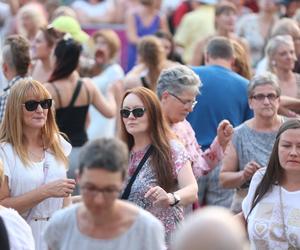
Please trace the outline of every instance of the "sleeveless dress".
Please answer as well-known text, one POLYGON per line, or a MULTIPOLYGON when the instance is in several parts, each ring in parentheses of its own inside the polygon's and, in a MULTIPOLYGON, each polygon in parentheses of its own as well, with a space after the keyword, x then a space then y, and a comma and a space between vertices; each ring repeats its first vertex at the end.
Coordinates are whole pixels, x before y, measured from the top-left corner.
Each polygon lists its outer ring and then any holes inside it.
MULTIPOLYGON (((160 19, 159 15, 156 15, 153 19, 149 26, 144 26, 144 25, 141 18, 138 14, 134 14, 135 23, 136 27, 136 30, 138 37, 142 37, 147 35, 151 35, 158 31, 160 27, 160 19)), ((137 48, 136 44, 130 43, 129 42, 128 49, 128 57, 127 68, 126 72, 130 71, 133 67, 135 65, 137 54, 137 48)))
MULTIPOLYGON (((88 104, 80 106, 74 106, 75 102, 79 95, 81 88, 84 84, 82 80, 79 79, 76 86, 72 97, 70 102, 68 106, 56 109, 56 121, 60 131, 64 133, 68 138, 72 146, 72 150, 69 156, 69 169, 67 174, 69 178, 75 178, 76 176, 75 172, 79 165, 79 156, 80 148, 88 141, 87 133, 85 128, 85 124, 90 102, 90 96, 88 91, 86 87, 85 88, 88 98, 88 104)), ((55 84, 53 84, 55 90, 57 95, 60 106, 61 106, 61 96, 55 84)), ((79 193, 79 189, 77 185, 73 194, 76 195, 79 193)))

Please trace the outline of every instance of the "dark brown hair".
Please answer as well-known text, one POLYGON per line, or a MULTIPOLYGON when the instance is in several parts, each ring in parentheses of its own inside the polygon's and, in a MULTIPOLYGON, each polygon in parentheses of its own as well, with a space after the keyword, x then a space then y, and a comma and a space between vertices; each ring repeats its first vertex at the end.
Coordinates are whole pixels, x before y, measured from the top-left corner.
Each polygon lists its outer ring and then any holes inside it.
POLYGON ((277 185, 281 183, 284 171, 284 170, 281 165, 279 159, 278 149, 280 138, 283 132, 284 132, 290 129, 300 129, 300 120, 298 119, 291 119, 282 124, 278 131, 276 138, 270 158, 269 162, 267 166, 266 171, 261 181, 257 187, 254 196, 249 214, 247 215, 247 219, 254 208, 262 199, 267 192, 271 189, 272 185, 277 185))

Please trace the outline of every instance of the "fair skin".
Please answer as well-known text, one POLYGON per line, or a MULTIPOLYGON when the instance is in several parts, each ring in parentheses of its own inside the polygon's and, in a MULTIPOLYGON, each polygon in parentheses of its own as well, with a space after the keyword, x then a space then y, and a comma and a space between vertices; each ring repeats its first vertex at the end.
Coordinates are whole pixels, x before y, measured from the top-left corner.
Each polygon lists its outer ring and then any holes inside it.
POLYGON ((210 36, 200 40, 196 44, 194 51, 193 56, 190 63, 192 65, 199 65, 202 63, 205 47, 211 38, 215 36, 223 36, 237 41, 238 42, 248 51, 248 46, 246 41, 242 39, 237 37, 234 33, 234 28, 237 16, 235 12, 229 10, 224 12, 218 16, 216 16, 216 31, 215 35, 210 36))
POLYGON ((296 81, 296 77, 293 71, 293 69, 295 65, 296 58, 294 46, 292 42, 292 41, 288 43, 284 43, 280 44, 271 59, 275 62, 275 72, 277 76, 279 79, 280 86, 282 91, 282 94, 288 96, 292 97, 297 98, 297 89, 298 89, 296 81))
MULTIPOLYGON (((87 98, 88 100, 87 94, 84 88, 86 87, 89 93, 90 97, 90 103, 102 114, 107 118, 111 118, 115 115, 116 109, 116 105, 113 93, 114 89, 113 84, 110 88, 107 94, 107 98, 104 97, 93 83, 89 78, 83 78, 84 83, 83 90, 79 94, 78 98, 76 99, 75 106, 82 106, 87 104, 87 98)), ((50 93, 53 98, 56 105, 56 109, 62 107, 66 107, 70 101, 79 78, 79 74, 74 70, 69 77, 55 81, 56 86, 63 97, 61 100, 62 102, 60 107, 59 104, 59 100, 56 92, 52 84, 54 83, 48 83, 44 85, 50 93)))
MULTIPOLYGON (((234 145, 231 142, 227 147, 223 161, 222 167, 220 173, 220 181, 221 185, 225 188, 235 188, 240 186, 247 181, 251 179, 254 174, 261 166, 257 162, 253 161, 248 162, 243 170, 238 170, 240 169, 238 157, 238 154, 234 145)), ((257 131, 262 132, 274 132, 278 130, 281 124, 281 120, 277 113, 279 106, 279 97, 272 101, 267 98, 261 101, 250 97, 249 101, 249 105, 254 112, 254 118, 251 119, 245 122, 247 126, 257 131)), ((260 95, 261 94, 266 96, 271 94, 277 96, 276 91, 272 85, 268 84, 257 86, 253 91, 252 96, 260 95)))
MULTIPOLYGON (((127 131, 129 133, 134 137, 134 146, 132 150, 135 151, 141 150, 151 143, 151 141, 148 130, 148 123, 147 110, 142 117, 136 118, 132 114, 127 118, 122 118, 127 131)), ((179 189, 175 193, 181 197, 180 205, 184 206, 188 205, 192 203, 196 200, 197 196, 198 187, 189 162, 187 162, 185 166, 181 168, 179 172, 177 177, 179 189)), ((152 187, 146 192, 145 197, 151 200, 155 206, 161 207, 165 208, 174 203, 174 198, 172 194, 168 193, 162 188, 159 186, 152 187)), ((144 107, 144 105, 140 98, 134 94, 130 94, 124 99, 122 107, 131 110, 137 107, 144 107)))
POLYGON ((85 168, 79 176, 79 182, 82 189, 82 198, 83 202, 80 206, 76 215, 78 228, 81 233, 90 237, 98 239, 110 239, 115 238, 127 231, 134 222, 138 214, 138 209, 134 206, 117 199, 123 183, 122 174, 120 171, 116 172, 111 172, 103 168, 85 168))
POLYGON ((284 170, 283 178, 281 184, 283 187, 289 191, 296 191, 300 190, 299 177, 300 179, 300 128, 296 129, 289 129, 282 133, 280 137, 278 148, 279 161, 281 166, 284 170))
POLYGON ((46 40, 42 31, 40 30, 35 38, 33 42, 32 48, 33 54, 32 59, 36 59, 36 62, 33 69, 31 74, 33 78, 33 79, 37 80, 42 83, 44 83, 48 81, 53 70, 53 63, 51 60, 51 55, 53 51, 53 47, 48 44, 46 40))
MULTIPOLYGON (((143 25, 146 27, 150 26, 153 21, 154 16, 158 14, 157 6, 156 5, 155 0, 152 1, 152 5, 147 6, 145 5, 140 5, 140 7, 136 9, 136 13, 142 20, 143 25)), ((126 28, 127 26, 126 32, 127 38, 129 42, 134 44, 138 44, 140 38, 137 34, 137 33, 134 15, 132 13, 128 13, 125 20, 126 28)), ((160 26, 159 28, 164 31, 169 32, 166 17, 162 15, 160 15, 160 26)))
MULTIPOLYGON (((6 207, 10 207, 15 209, 21 214, 25 212, 34 207, 44 200, 53 197, 60 198, 64 198, 64 204, 68 204, 69 196, 75 187, 75 179, 61 179, 47 183, 33 190, 16 197, 10 197, 10 190, 8 184, 8 179, 6 176, 0 190, 0 204, 6 207)), ((41 160, 44 156, 44 152, 42 140, 41 129, 45 124, 47 119, 48 110, 43 108, 39 105, 35 111, 27 111, 24 106, 22 107, 23 111, 23 133, 26 140, 26 147, 28 151, 28 155, 30 160, 34 162, 42 161, 41 160)), ((41 101, 37 98, 29 95, 28 100, 32 100, 41 101)))
MULTIPOLYGON (((195 102, 197 94, 192 90, 187 90, 182 92, 177 98, 173 95, 166 91, 163 92, 161 99, 162 108, 165 115, 170 125, 181 122, 186 118, 189 113, 193 111, 192 103, 195 102)), ((231 137, 233 130, 231 125, 228 121, 224 120, 220 122, 218 127, 217 136, 218 140, 224 151, 231 137)))

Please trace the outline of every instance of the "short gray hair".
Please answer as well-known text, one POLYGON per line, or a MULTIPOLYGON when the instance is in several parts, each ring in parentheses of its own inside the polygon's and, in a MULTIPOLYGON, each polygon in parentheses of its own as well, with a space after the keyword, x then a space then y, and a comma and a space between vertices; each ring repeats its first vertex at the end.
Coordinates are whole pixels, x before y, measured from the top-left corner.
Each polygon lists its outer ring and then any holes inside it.
POLYGON ((183 91, 190 90, 194 91, 197 95, 200 91, 199 90, 202 85, 201 81, 198 75, 192 70, 188 67, 183 65, 179 65, 163 70, 161 73, 158 80, 156 92, 160 100, 164 91, 170 92, 171 93, 180 95, 183 91))
POLYGON ((128 164, 128 149, 125 143, 118 139, 113 138, 107 139, 109 138, 100 138, 102 139, 97 139, 90 142, 85 145, 82 149, 80 153, 79 168, 79 174, 83 174, 82 173, 84 169, 104 169, 111 172, 121 172, 124 180, 126 173, 126 168, 128 164))
POLYGON ((280 96, 281 94, 281 90, 279 85, 277 76, 270 72, 265 72, 263 73, 262 73, 253 77, 250 82, 248 86, 248 97, 250 98, 253 94, 255 88, 259 86, 267 85, 271 85, 274 89, 275 90, 277 95, 280 96))

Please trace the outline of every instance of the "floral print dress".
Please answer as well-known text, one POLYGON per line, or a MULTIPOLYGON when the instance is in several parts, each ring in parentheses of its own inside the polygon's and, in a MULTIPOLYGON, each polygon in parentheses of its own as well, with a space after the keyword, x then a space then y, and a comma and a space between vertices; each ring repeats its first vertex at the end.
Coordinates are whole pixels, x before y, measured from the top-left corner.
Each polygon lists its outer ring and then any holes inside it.
MULTIPOLYGON (((153 200, 144 197, 146 193, 150 188, 158 185, 157 179, 155 173, 151 164, 151 155, 145 163, 138 174, 135 181, 132 186, 131 192, 129 196, 128 200, 136 204, 151 213, 159 219, 160 219, 164 226, 166 231, 166 236, 167 242, 170 237, 171 233, 176 229, 177 223, 183 219, 183 208, 180 206, 176 206, 164 208, 158 207, 153 204, 153 200)), ((183 145, 179 142, 175 140, 171 140, 170 143, 172 155, 173 165, 173 170, 174 176, 177 180, 177 176, 182 167, 186 164, 189 159, 188 155, 183 145)), ((139 163, 143 157, 149 147, 148 145, 145 149, 137 152, 131 152, 130 156, 129 169, 129 178, 132 176, 139 163)))

